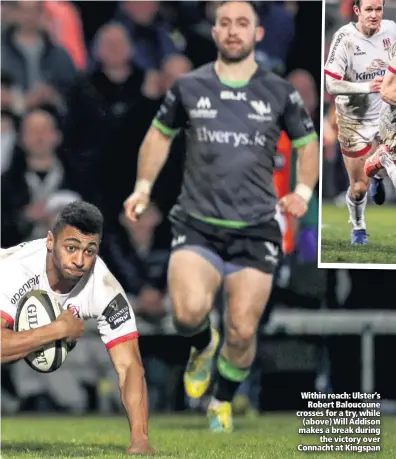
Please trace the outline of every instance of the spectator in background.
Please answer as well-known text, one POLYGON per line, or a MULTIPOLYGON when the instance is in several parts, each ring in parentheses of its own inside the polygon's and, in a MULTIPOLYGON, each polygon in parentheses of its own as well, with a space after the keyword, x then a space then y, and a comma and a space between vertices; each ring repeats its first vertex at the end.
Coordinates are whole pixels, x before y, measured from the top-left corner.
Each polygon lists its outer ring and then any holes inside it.
POLYGON ((92 72, 78 80, 72 89, 68 101, 68 112, 65 128, 66 149, 69 155, 65 159, 72 169, 78 172, 80 191, 84 198, 98 205, 107 218, 118 221, 118 212, 133 180, 137 164, 137 152, 146 130, 159 105, 158 98, 161 92, 159 82, 132 64, 134 49, 123 26, 114 23, 103 26, 98 32, 95 41, 97 63, 92 72), (103 201, 108 202, 108 208, 103 207, 103 201))
POLYGON ((25 104, 29 108, 47 104, 56 106, 58 110, 62 108, 62 102, 67 90, 74 80, 76 73, 72 60, 63 47, 53 44, 48 34, 43 28, 43 3, 39 1, 17 1, 15 5, 15 25, 9 26, 3 37, 1 49, 2 53, 1 63, 2 69, 7 71, 13 79, 18 87, 22 89, 25 95, 25 104))
POLYGON ((6 72, 2 72, 1 77, 1 151, 1 173, 5 172, 9 167, 11 163, 17 137, 17 129, 20 115, 21 115, 24 109, 24 99, 23 94, 15 85, 10 75, 6 72))
POLYGON ((217 51, 212 36, 212 28, 215 22, 215 13, 218 2, 210 1, 206 1, 204 2, 199 2, 199 7, 201 10, 202 19, 196 24, 191 25, 191 27, 185 29, 183 32, 187 42, 186 54, 193 63, 194 67, 198 67, 217 59, 217 51))
POLYGON ((159 12, 159 2, 155 1, 122 1, 119 9, 115 16, 115 20, 123 25, 128 31, 131 40, 135 48, 134 58, 134 63, 143 69, 148 70, 159 70, 164 60, 169 56, 184 51, 184 48, 178 48, 176 44, 172 39, 170 28, 160 17, 159 12))
POLYGON ((1 174, 8 170, 12 161, 13 154, 17 138, 17 127, 15 118, 12 113, 7 110, 2 109, 1 112, 0 126, 1 138, 1 174))
POLYGON ((321 130, 320 129, 319 120, 319 101, 318 94, 315 81, 312 75, 307 71, 303 69, 297 69, 288 74, 288 80, 295 88, 301 96, 304 103, 306 109, 313 120, 317 131, 321 130))
POLYGON ((1 29, 2 39, 4 34, 5 34, 9 27, 15 24, 16 18, 16 2, 10 1, 2 1, 0 4, 1 12, 0 16, 1 20, 1 29))
POLYGON ((43 2, 44 14, 44 24, 51 37, 67 51, 72 59, 76 68, 81 71, 86 70, 86 54, 82 24, 77 8, 69 1, 49 1, 47 0, 43 2))
POLYGON ((264 28, 265 32, 263 40, 257 44, 256 49, 255 57, 258 63, 261 67, 275 72, 282 75, 286 69, 286 61, 290 46, 295 34, 294 14, 287 10, 283 5, 276 2, 267 1, 265 2, 256 2, 259 12, 261 24, 264 28))
POLYGON ((17 87, 14 80, 10 74, 6 71, 1 71, 1 110, 10 112, 13 116, 18 117, 23 114, 25 109, 24 98, 22 91, 17 87))
POLYGON ((60 189, 73 188, 71 181, 57 156, 57 151, 62 139, 61 134, 57 128, 54 118, 47 112, 39 109, 35 109, 25 115, 21 123, 20 146, 14 156, 13 161, 8 171, 2 176, 1 191, 3 196, 1 214, 2 238, 2 247, 6 248, 22 242, 46 236, 46 206, 49 198, 60 189))
POLYGON ((160 239, 160 234, 156 231, 162 220, 162 215, 155 204, 151 204, 146 214, 137 222, 133 224, 127 221, 121 212, 120 221, 121 225, 112 229, 108 228, 104 235, 104 239, 101 249, 107 264, 118 276, 120 283, 130 297, 135 313, 143 315, 147 318, 161 316, 165 313, 163 301, 166 290, 166 278, 169 249, 167 242, 160 239))
POLYGON ((182 55, 172 55, 167 58, 162 64, 161 69, 161 86, 162 94, 165 94, 167 90, 171 88, 177 79, 186 73, 190 72, 192 69, 192 65, 188 58, 182 55))
POLYGON ((77 193, 73 191, 69 190, 60 190, 53 193, 46 201, 44 209, 43 225, 45 226, 45 231, 51 230, 54 226, 57 218, 59 214, 65 206, 73 202, 77 201, 81 201, 81 196, 77 193))

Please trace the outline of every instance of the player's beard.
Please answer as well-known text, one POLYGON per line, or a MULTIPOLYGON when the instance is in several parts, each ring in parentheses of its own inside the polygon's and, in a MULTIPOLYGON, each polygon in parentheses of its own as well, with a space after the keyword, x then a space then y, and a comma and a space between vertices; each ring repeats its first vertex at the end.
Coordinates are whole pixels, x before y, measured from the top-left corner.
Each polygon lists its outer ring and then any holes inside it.
POLYGON ((243 45, 237 50, 233 52, 228 51, 225 46, 217 42, 217 47, 219 55, 220 60, 228 64, 241 62, 248 58, 254 50, 255 46, 255 40, 249 44, 243 45))

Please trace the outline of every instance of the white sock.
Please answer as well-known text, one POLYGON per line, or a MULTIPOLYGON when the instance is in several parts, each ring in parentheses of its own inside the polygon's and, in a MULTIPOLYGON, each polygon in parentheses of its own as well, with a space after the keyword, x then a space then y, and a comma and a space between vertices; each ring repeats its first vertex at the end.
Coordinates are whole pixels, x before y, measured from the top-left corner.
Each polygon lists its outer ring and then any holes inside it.
POLYGON ((353 230, 359 230, 366 229, 366 226, 364 218, 364 212, 367 202, 367 192, 362 200, 358 202, 354 201, 350 196, 350 191, 349 187, 346 196, 346 202, 349 212, 350 217, 349 221, 352 225, 353 230))
POLYGON ((386 170, 389 177, 394 187, 396 188, 396 166, 390 155, 386 154, 382 154, 380 158, 380 161, 382 165, 386 170))

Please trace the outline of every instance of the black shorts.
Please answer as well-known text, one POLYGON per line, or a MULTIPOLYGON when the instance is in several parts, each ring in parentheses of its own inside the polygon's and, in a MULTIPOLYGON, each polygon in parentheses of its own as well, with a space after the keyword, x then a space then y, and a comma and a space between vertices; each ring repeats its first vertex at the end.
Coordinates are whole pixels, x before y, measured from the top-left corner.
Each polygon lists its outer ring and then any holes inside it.
POLYGON ((282 256, 281 241, 281 233, 278 222, 274 220, 268 223, 259 226, 240 229, 226 228, 206 223, 191 217, 187 217, 182 221, 172 221, 173 224, 172 229, 173 237, 171 250, 174 251, 182 248, 185 246, 197 246, 202 247, 216 254, 226 263, 231 263, 238 266, 255 268, 269 274, 273 275, 282 256))

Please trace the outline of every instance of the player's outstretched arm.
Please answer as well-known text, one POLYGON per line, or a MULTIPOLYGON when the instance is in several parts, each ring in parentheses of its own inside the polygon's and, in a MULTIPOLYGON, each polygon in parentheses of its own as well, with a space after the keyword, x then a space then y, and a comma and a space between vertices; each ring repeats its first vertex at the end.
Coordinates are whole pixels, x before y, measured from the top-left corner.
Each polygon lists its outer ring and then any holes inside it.
POLYGON ((379 92, 381 87, 382 77, 377 77, 373 80, 369 82, 351 82, 336 78, 337 77, 327 74, 326 75, 326 86, 328 94, 337 95, 368 94, 374 92, 379 92))
POLYGON ((7 328, 7 323, 5 319, 1 319, 1 363, 13 362, 23 358, 45 345, 61 339, 67 338, 74 341, 80 337, 84 329, 84 321, 75 317, 71 311, 65 311, 55 321, 50 324, 31 330, 16 332, 7 328))
POLYGON ((149 201, 152 188, 157 177, 168 158, 170 146, 172 141, 172 137, 166 135, 154 126, 151 126, 147 133, 139 151, 138 162, 138 167, 137 178, 134 191, 127 199, 124 204, 125 214, 128 219, 132 221, 136 221, 140 214, 147 208, 149 201))
POLYGON ((140 355, 137 339, 133 339, 118 344, 108 350, 119 379, 119 385, 122 402, 127 412, 130 428, 130 444, 128 450, 129 454, 151 453, 155 451, 150 446, 148 438, 148 403, 147 390, 143 367, 140 355))

